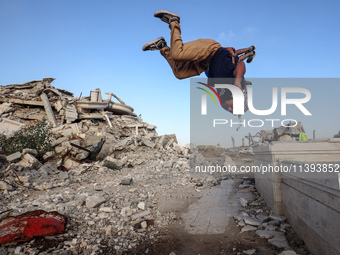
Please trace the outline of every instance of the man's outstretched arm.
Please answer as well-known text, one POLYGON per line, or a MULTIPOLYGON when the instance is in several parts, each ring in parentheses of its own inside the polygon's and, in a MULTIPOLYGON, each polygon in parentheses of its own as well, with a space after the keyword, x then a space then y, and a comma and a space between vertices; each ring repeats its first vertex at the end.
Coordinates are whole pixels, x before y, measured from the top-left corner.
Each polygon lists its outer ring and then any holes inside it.
POLYGON ((243 90, 242 88, 241 81, 244 76, 244 75, 246 71, 245 63, 243 61, 239 61, 235 69, 234 70, 234 74, 233 72, 235 80, 235 81, 234 85, 238 87, 242 90, 243 90))

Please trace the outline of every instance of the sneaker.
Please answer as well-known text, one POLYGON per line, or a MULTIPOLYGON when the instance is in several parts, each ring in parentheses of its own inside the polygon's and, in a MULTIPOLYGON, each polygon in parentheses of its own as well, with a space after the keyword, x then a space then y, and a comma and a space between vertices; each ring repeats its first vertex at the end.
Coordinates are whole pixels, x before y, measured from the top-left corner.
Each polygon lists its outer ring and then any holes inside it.
POLYGON ((257 54, 256 51, 253 51, 251 56, 248 57, 246 62, 249 63, 251 63, 256 55, 257 54))
POLYGON ((175 21, 179 23, 180 23, 180 17, 179 15, 166 11, 162 10, 154 13, 154 17, 160 18, 163 22, 170 24, 171 22, 175 21))
POLYGON ((162 37, 160 37, 155 40, 147 43, 143 46, 142 50, 145 51, 149 51, 158 50, 162 49, 162 48, 167 46, 165 39, 162 37))
POLYGON ((249 51, 248 49, 244 54, 246 54, 255 50, 257 48, 255 47, 257 46, 253 45, 249 47, 249 51))

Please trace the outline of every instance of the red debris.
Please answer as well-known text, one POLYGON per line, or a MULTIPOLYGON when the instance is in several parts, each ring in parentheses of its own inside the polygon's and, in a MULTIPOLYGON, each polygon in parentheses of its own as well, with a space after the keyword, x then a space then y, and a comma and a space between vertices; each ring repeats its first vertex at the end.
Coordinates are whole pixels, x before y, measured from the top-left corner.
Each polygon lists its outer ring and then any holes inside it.
POLYGON ((47 212, 42 210, 38 210, 29 212, 19 215, 15 217, 9 216, 0 221, 0 244, 17 241, 26 241, 30 240, 34 237, 39 236, 49 236, 57 234, 61 234, 65 232, 65 227, 67 220, 66 216, 62 215, 55 211, 51 212, 47 212))

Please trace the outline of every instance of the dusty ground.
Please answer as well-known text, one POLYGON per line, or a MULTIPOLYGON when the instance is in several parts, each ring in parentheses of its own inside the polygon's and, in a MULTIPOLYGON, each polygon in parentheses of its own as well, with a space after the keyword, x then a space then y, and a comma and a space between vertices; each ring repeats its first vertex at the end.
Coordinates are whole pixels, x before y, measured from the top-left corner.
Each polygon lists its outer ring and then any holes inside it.
MULTIPOLYGON (((226 217, 227 223, 224 233, 218 234, 189 234, 185 224, 185 218, 194 205, 199 205, 200 200, 202 201, 207 196, 209 196, 209 190, 205 190, 202 192, 198 192, 192 189, 187 189, 184 188, 171 191, 171 193, 158 195, 158 203, 160 210, 164 213, 171 211, 176 213, 177 219, 168 228, 164 229, 158 237, 158 242, 147 241, 140 246, 132 254, 153 254, 158 255, 162 254, 166 255, 171 254, 181 255, 214 254, 247 254, 243 252, 255 249, 255 254, 261 255, 280 254, 283 250, 276 247, 268 243, 267 239, 261 238, 253 231, 240 233, 240 228, 232 217, 226 217)), ((250 174, 245 177, 245 175, 235 175, 233 178, 232 189, 225 204, 234 204, 230 210, 235 210, 242 213, 242 208, 239 204, 235 209, 235 201, 238 203, 240 192, 238 185, 243 182, 244 178, 249 178, 253 183, 252 175, 250 174)), ((286 233, 287 239, 292 249, 299 254, 309 254, 300 238, 292 231, 286 233)), ((230 156, 238 166, 243 165, 252 165, 253 156, 249 155, 235 154, 230 156)), ((207 158, 213 158, 222 161, 224 152, 214 150, 210 148, 200 152, 207 158)), ((212 187, 210 190, 215 190, 219 187, 212 187)), ((263 210, 270 210, 266 206, 263 210)), ((213 207, 210 211, 214 211, 213 207)), ((203 221, 202 224, 207 224, 203 221)))
MULTIPOLYGON (((53 207, 60 211, 69 211, 70 222, 67 227, 67 233, 58 237, 37 238, 29 243, 11 245, 0 248, 0 255, 16 254, 14 250, 20 245, 24 247, 24 251, 28 250, 32 253, 25 253, 21 252, 17 254, 61 254, 65 255, 82 254, 158 254, 172 255, 211 254, 241 254, 252 249, 256 250, 254 254, 280 254, 283 249, 279 249, 268 243, 267 239, 261 238, 253 231, 240 233, 241 228, 233 217, 246 210, 240 204, 240 197, 247 196, 259 196, 251 193, 242 193, 238 186, 246 180, 253 184, 254 182, 250 175, 229 175, 222 178, 221 185, 213 186, 205 177, 194 181, 190 178, 189 173, 181 168, 175 168, 164 167, 161 172, 157 169, 161 163, 166 167, 166 163, 148 161, 149 163, 138 168, 129 168, 119 171, 112 171, 108 169, 91 170, 78 177, 70 174, 70 187, 66 190, 62 188, 57 188, 47 194, 35 191, 30 193, 22 201, 29 207, 32 201, 40 201, 40 205, 48 209, 53 207), (113 210, 110 214, 104 214, 107 218, 101 219, 102 213, 96 208, 89 208, 76 197, 84 192, 92 194, 102 194, 102 190, 110 198, 100 207, 109 208, 113 210), (137 201, 145 201, 148 209, 154 211, 151 216, 144 219, 147 224, 148 229, 142 229, 141 221, 131 222, 129 218, 122 214, 122 208, 128 207, 132 214, 139 211, 137 207, 137 201), (134 177, 134 183, 131 187, 118 185, 122 177, 130 174, 134 177), (137 238, 141 239, 135 247, 127 248, 137 238), (60 195, 64 199, 70 198, 70 202, 62 201, 58 203, 60 195), (109 225, 118 230, 108 231, 109 225), (122 242, 126 249, 119 249, 122 242), (88 225, 91 220, 96 224, 88 225), (74 206, 71 202, 79 202, 74 206), (76 245, 72 244, 75 239, 76 245), (99 247, 96 251, 95 246, 99 247)), ((233 154, 222 149, 214 150, 210 148, 201 152, 204 156, 220 162, 228 155, 238 166, 252 164, 253 158, 250 154, 233 154)), ((301 240, 291 231, 287 231, 286 237, 291 248, 302 255, 308 254, 301 240)), ((20 202, 9 199, 7 204, 20 208, 20 202)), ((263 205, 262 210, 269 215, 269 208, 263 205)))
MULTIPOLYGON (((197 194, 193 192, 188 192, 183 196, 183 192, 179 191, 172 194, 171 199, 163 209, 174 206, 178 220, 161 233, 157 242, 152 244, 148 242, 139 247, 136 254, 162 254, 167 255, 173 252, 178 255, 217 254, 244 254, 243 251, 247 250, 256 249, 256 254, 262 255, 279 254, 283 250, 273 246, 266 240, 256 235, 254 231, 241 233, 239 228, 232 218, 228 219, 229 223, 228 226, 223 234, 189 234, 185 229, 181 216, 188 212, 189 204, 196 200, 197 194)), ((297 245, 300 239, 295 234, 290 234, 288 239, 293 249, 300 254, 307 254, 304 248, 297 245)), ((237 191, 237 185, 243 180, 239 177, 235 182, 233 193, 231 199, 236 199, 237 191)))

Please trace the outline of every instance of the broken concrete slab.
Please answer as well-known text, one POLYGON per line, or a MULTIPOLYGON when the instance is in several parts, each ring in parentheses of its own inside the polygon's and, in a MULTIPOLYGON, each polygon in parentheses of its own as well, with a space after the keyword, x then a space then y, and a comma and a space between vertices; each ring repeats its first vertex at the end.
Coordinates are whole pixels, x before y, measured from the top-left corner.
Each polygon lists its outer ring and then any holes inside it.
POLYGON ((106 201, 106 200, 103 196, 97 195, 92 195, 94 196, 90 196, 86 198, 86 206, 89 208, 93 208, 97 207, 106 201))
POLYGON ((0 134, 3 134, 9 137, 13 135, 18 131, 27 125, 24 124, 16 121, 15 121, 5 118, 0 118, 0 134))
POLYGON ((143 144, 151 148, 154 148, 155 147, 155 143, 152 142, 147 139, 146 140, 143 136, 141 139, 141 140, 143 144))
POLYGON ((135 214, 130 217, 132 218, 130 219, 135 220, 139 218, 144 217, 150 214, 151 212, 148 210, 144 211, 143 211, 135 214))
POLYGON ((259 229, 258 231, 257 229, 256 234, 262 238, 267 238, 267 239, 277 236, 283 236, 284 234, 284 233, 277 231, 260 230, 259 229))
POLYGON ((0 116, 2 116, 2 114, 6 113, 10 108, 11 110, 11 105, 13 104, 9 103, 3 103, 1 104, 0 105, 0 116))
POLYGON ((269 239, 268 238, 268 242, 275 246, 279 248, 285 248, 289 247, 289 245, 285 236, 283 235, 281 236, 277 236, 273 238, 269 239))
POLYGON ((247 225, 248 226, 243 227, 240 232, 241 233, 251 231, 255 231, 258 229, 256 227, 247 225))
POLYGON ((46 94, 43 91, 40 96, 43 103, 48 120, 51 122, 54 127, 56 127, 58 125, 54 114, 50 103, 48 98, 46 94))
POLYGON ((17 164, 27 167, 31 168, 32 169, 39 169, 42 165, 33 155, 29 154, 23 154, 21 159, 17 164))
POLYGON ((24 150, 23 148, 22 154, 30 154, 34 156, 37 156, 38 154, 37 150, 33 149, 25 148, 24 150))
POLYGON ((12 162, 19 161, 21 158, 22 154, 21 152, 18 152, 14 153, 6 157, 6 158, 8 162, 12 162))

